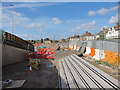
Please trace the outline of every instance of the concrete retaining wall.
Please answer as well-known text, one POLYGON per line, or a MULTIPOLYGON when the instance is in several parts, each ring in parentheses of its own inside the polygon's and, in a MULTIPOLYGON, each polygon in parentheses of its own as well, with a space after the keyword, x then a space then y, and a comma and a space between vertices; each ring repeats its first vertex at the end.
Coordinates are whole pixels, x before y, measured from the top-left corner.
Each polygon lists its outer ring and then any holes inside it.
POLYGON ((26 56, 27 52, 31 52, 26 50, 25 50, 14 47, 6 45, 2 45, 1 43, 2 47, 2 66, 5 66, 6 65, 15 63, 26 60, 26 56))
POLYGON ((2 66, 2 44, 0 44, 0 69, 2 66))

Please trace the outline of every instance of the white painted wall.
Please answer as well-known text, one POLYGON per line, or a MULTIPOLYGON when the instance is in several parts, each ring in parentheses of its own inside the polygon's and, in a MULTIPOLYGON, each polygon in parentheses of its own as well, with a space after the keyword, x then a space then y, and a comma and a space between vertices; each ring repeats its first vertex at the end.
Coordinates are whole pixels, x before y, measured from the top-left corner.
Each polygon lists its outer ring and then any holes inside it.
POLYGON ((94 40, 94 36, 86 36, 86 38, 85 36, 86 40, 94 40))
POLYGON ((120 30, 117 30, 116 32, 115 28, 112 27, 112 29, 108 29, 110 30, 106 33, 106 39, 117 38, 119 37, 120 31, 120 30))

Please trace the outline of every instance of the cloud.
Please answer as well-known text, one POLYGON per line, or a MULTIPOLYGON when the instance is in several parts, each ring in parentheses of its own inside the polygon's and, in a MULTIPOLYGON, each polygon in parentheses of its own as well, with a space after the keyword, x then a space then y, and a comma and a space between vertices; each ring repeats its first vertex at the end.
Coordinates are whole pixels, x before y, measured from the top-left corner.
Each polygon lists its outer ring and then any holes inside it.
POLYGON ((103 28, 108 28, 108 26, 103 26, 103 28))
POLYGON ((98 28, 95 21, 93 21, 88 23, 82 24, 81 24, 73 29, 72 28, 71 32, 76 33, 80 31, 81 30, 88 31, 93 30, 97 30, 98 28))
POLYGON ((52 18, 52 19, 54 22, 54 24, 61 24, 63 22, 58 18, 52 18))
POLYGON ((2 21, 3 26, 7 27, 5 26, 11 26, 12 24, 16 25, 20 25, 19 26, 23 24, 25 24, 23 23, 30 20, 30 19, 26 17, 21 13, 7 9, 3 9, 2 18, 3 23, 2 21))
POLYGON ((46 32, 45 31, 41 29, 40 29, 38 30, 37 31, 37 32, 42 33, 46 32))
POLYGON ((97 30, 97 26, 95 21, 93 21, 85 24, 81 24, 81 28, 86 31, 95 30, 97 30))
POLYGON ((101 8, 103 9, 98 10, 97 13, 100 14, 105 14, 109 12, 109 9, 101 8))
POLYGON ((118 22, 118 15, 114 16, 112 16, 109 20, 110 25, 111 24, 114 24, 118 22))
POLYGON ((105 14, 109 12, 116 11, 117 11, 119 6, 118 5, 113 7, 112 7, 108 9, 106 8, 102 8, 96 11, 90 11, 89 10, 88 15, 91 16, 98 14, 105 14))
POLYGON ((34 40, 39 38, 41 37, 33 34, 18 34, 16 35, 26 40, 34 40))
POLYGON ((77 33, 81 30, 81 26, 78 26, 74 28, 70 31, 73 33, 77 33))
POLYGON ((51 3, 53 2, 49 3, 46 2, 42 3, 34 3, 36 2, 32 3, 26 2, 27 3, 15 4, 11 7, 9 6, 4 6, 1 8, 24 8, 29 7, 27 8, 39 7, 43 7, 55 5, 59 4, 61 3, 51 3))
POLYGON ((33 24, 29 24, 27 27, 32 29, 36 29, 44 27, 44 25, 40 23, 31 23, 33 24))
POLYGON ((92 16, 96 14, 96 12, 94 11, 89 11, 88 14, 90 16, 92 16))
POLYGON ((116 5, 118 6, 115 6, 109 9, 109 11, 119 10, 117 9, 120 8, 120 5, 116 5))
POLYGON ((66 23, 71 23, 72 21, 71 20, 67 20, 66 23))

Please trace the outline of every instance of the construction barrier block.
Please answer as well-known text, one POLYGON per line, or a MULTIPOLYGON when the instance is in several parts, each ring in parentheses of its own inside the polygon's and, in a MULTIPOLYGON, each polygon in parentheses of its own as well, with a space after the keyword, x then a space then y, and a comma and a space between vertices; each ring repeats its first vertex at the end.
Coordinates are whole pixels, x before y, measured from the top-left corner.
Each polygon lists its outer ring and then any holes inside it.
POLYGON ((91 53, 88 55, 93 56, 95 55, 95 48, 91 48, 91 53))
POLYGON ((90 47, 86 47, 86 52, 84 53, 89 55, 91 52, 91 48, 90 47))

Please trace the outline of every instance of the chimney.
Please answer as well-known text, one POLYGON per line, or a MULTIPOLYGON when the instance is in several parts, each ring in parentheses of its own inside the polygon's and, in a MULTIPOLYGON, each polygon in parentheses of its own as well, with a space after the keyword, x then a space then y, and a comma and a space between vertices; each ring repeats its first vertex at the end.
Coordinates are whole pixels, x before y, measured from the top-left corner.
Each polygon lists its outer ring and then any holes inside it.
POLYGON ((119 23, 116 23, 116 26, 119 26, 119 23))
POLYGON ((105 28, 102 28, 102 30, 105 30, 105 28))

